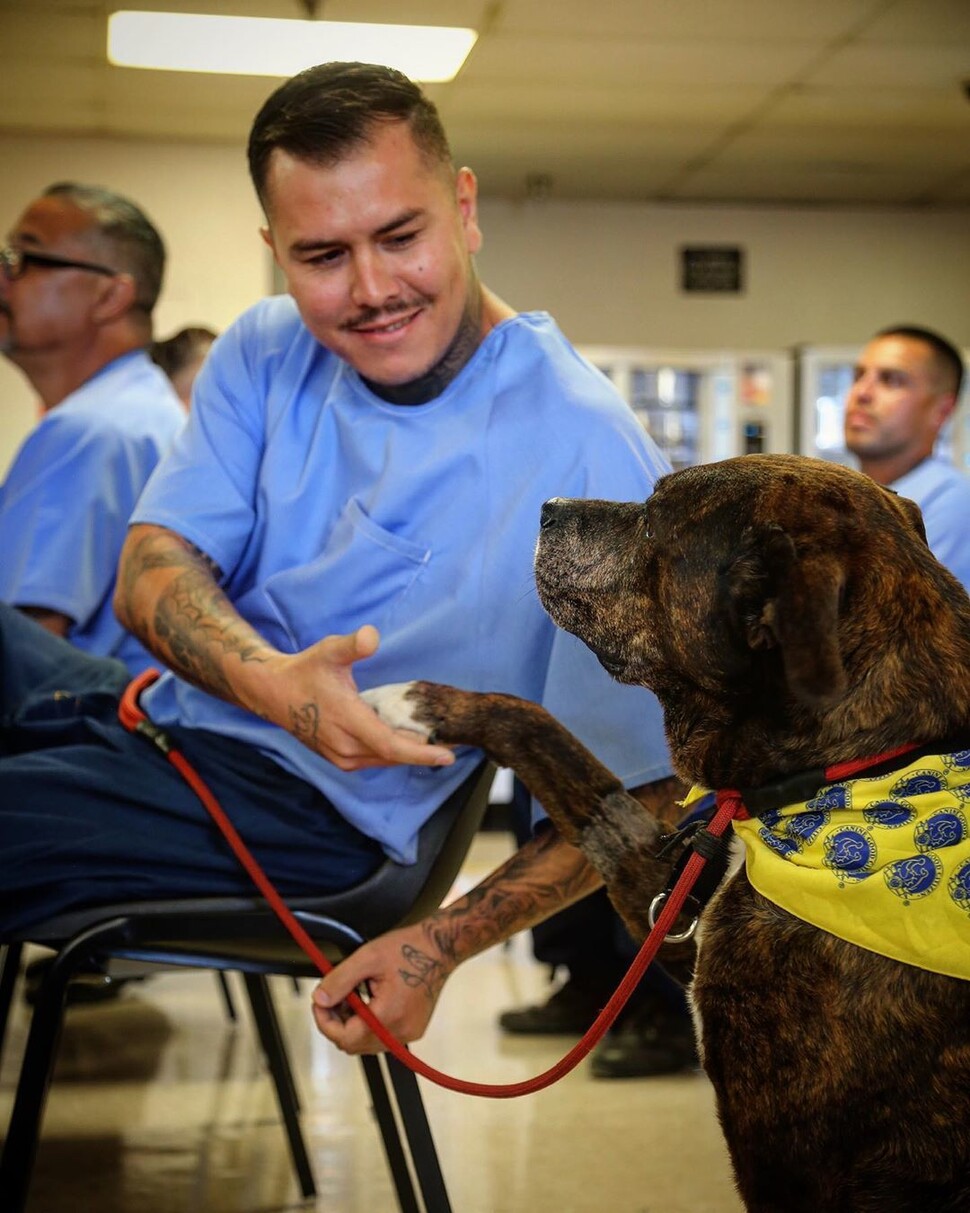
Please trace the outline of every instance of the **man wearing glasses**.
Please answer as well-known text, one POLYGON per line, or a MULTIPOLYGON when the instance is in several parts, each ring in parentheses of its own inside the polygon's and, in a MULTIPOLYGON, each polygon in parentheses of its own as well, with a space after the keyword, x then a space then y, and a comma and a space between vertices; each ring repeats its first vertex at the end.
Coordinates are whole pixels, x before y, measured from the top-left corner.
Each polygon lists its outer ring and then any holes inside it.
POLYGON ((0 351, 24 373, 39 397, 43 417, 19 449, 0 489, 0 597, 85 652, 116 658, 135 674, 151 662, 145 650, 115 619, 111 605, 117 562, 130 513, 151 471, 184 422, 185 414, 167 378, 145 352, 152 339, 152 312, 161 287, 165 255, 162 239, 144 214, 127 199, 99 188, 70 184, 53 185, 27 207, 0 251, 0 351))

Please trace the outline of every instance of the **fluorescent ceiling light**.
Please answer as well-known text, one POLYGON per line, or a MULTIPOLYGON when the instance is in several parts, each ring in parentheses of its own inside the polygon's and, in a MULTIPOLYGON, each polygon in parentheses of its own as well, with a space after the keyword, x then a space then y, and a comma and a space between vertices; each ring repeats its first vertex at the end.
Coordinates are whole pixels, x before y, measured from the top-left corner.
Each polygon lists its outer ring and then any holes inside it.
POLYGON ((445 82, 457 74, 478 36, 475 30, 451 27, 369 24, 138 11, 117 11, 108 20, 108 59, 117 66, 183 71, 287 77, 316 64, 336 60, 378 63, 396 68, 418 82, 445 82))

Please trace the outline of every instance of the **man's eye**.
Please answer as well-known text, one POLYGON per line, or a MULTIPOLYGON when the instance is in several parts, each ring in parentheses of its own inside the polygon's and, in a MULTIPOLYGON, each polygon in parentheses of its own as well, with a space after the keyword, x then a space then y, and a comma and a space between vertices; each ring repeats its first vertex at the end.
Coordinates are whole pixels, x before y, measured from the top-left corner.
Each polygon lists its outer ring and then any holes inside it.
POLYGON ((305 259, 302 264, 312 266, 326 268, 338 263, 344 255, 343 250, 337 249, 320 251, 305 259))
POLYGON ((892 388, 897 388, 901 386, 906 382, 906 378, 902 373, 896 372, 884 372, 880 377, 881 381, 883 385, 892 388))
POLYGON ((387 238, 386 243, 390 248, 403 248, 409 246, 415 239, 418 234, 412 230, 407 232, 395 233, 387 238))

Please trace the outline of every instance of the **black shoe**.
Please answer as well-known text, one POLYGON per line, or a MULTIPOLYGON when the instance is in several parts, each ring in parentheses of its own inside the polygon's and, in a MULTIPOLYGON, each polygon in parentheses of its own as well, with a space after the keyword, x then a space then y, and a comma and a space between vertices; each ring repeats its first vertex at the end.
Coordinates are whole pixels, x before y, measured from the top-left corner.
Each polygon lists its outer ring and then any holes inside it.
MULTIPOLYGON (((68 985, 66 1002, 68 1006, 112 1001, 120 997, 123 988, 132 980, 142 980, 138 978, 113 978, 103 969, 93 967, 77 973, 68 985)), ((24 1001, 31 1006, 35 1006, 42 982, 53 962, 53 957, 45 956, 28 963, 25 972, 24 1001)))
POLYGON ((591 1060, 591 1074, 597 1078, 632 1078, 674 1074, 694 1070, 699 1064, 693 1025, 689 1017, 664 1007, 658 1008, 655 1000, 651 999, 626 1014, 619 1025, 606 1034, 594 1051, 591 1060))
POLYGON ((609 993, 595 992, 578 984, 574 978, 570 978, 543 1003, 506 1011, 500 1014, 498 1021, 504 1031, 513 1034, 546 1035, 556 1034, 581 1036, 587 1030, 609 998, 609 993))

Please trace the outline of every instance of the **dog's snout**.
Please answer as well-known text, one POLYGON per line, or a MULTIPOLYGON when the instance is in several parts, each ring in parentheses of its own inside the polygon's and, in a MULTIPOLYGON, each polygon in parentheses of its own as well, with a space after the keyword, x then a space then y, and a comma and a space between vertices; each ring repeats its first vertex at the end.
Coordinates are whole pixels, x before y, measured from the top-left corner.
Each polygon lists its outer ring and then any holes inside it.
POLYGON ((551 498, 542 504, 540 516, 540 528, 547 529, 557 524, 562 514, 562 507, 565 503, 565 498, 551 498))

